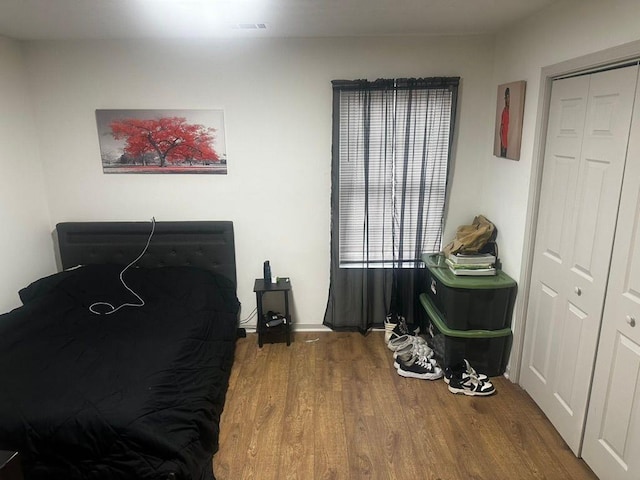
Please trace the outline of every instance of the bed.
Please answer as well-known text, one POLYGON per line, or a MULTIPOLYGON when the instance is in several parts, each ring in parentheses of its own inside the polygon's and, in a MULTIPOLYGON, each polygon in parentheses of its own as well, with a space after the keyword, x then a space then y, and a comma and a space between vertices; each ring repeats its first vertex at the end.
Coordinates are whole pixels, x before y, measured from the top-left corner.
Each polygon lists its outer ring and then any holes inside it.
POLYGON ((143 256, 131 268, 123 269, 144 250, 153 222, 58 223, 55 231, 62 271, 35 281, 19 291, 23 306, 0 316, 0 450, 19 450, 27 480, 121 479, 214 480, 212 458, 218 447, 218 431, 237 338, 239 303, 236 296, 236 275, 233 226, 231 222, 154 222, 154 233, 143 256), (144 306, 126 306, 111 314, 104 313, 123 304, 137 305, 141 299, 144 306), (90 306, 103 312, 91 313, 90 306))

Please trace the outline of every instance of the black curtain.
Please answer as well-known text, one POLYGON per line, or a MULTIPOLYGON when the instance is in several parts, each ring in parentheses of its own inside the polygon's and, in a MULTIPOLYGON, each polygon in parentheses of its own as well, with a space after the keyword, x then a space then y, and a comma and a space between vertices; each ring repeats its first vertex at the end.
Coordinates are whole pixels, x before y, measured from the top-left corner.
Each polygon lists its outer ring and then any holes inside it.
POLYGON ((416 79, 380 79, 373 82, 362 80, 333 82, 333 101, 330 288, 324 324, 335 330, 356 330, 364 333, 373 327, 382 326, 387 315, 393 313, 404 316, 409 323, 421 323, 421 309, 417 296, 425 287, 424 271, 420 258, 422 254, 440 251, 446 198, 446 187, 456 108, 459 77, 416 79))

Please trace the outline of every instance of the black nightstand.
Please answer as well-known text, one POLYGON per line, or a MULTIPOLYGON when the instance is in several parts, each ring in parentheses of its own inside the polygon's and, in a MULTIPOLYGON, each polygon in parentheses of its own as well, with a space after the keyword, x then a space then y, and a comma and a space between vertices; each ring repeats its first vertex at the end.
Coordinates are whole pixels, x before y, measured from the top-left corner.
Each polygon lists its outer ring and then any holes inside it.
POLYGON ((257 311, 257 325, 258 341, 259 347, 263 346, 265 336, 269 335, 284 334, 288 347, 290 344, 290 332, 291 318, 289 310, 289 299, 288 295, 291 290, 291 282, 287 279, 286 281, 281 279, 276 283, 265 283, 263 279, 255 279, 254 292, 256 293, 257 311), (285 319, 284 323, 275 327, 268 327, 262 305, 263 295, 270 292, 281 292, 284 294, 285 306, 285 311, 284 313, 285 319))
POLYGON ((0 450, 0 480, 23 480, 23 476, 19 454, 14 451, 6 451, 0 450))

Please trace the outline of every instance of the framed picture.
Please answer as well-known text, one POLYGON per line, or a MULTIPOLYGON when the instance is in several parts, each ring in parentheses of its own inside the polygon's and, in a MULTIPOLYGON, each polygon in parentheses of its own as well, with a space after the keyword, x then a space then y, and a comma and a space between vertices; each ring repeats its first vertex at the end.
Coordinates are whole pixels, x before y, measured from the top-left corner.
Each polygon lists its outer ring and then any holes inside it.
POLYGON ((494 155, 514 160, 519 160, 521 144, 526 81, 517 81, 498 86, 496 114, 494 142, 494 155))
POLYGON ((131 173, 140 174, 227 174, 227 165, 223 110, 96 110, 96 116, 103 172, 107 174, 131 173))

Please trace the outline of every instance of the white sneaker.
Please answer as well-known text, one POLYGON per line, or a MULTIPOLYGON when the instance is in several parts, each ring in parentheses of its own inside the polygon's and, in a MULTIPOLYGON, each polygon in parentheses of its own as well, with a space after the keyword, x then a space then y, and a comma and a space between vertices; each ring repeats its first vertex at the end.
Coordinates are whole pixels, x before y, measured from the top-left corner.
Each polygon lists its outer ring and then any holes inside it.
POLYGON ((424 356, 428 358, 432 358, 434 354, 433 350, 425 343, 407 343, 394 351, 393 356, 394 360, 399 358, 404 361, 409 361, 412 356, 416 355, 420 356, 424 356))
POLYGON ((427 345, 427 341, 422 337, 414 335, 404 335, 398 337, 392 338, 387 344, 388 348, 393 351, 395 351, 402 347, 409 344, 413 344, 420 345, 420 344, 427 345))
POLYGON ((390 314, 386 316, 384 321, 385 335, 384 340, 385 338, 385 344, 389 344, 388 343, 391 338, 392 333, 395 328, 396 328, 397 324, 392 322, 392 315, 390 314))

